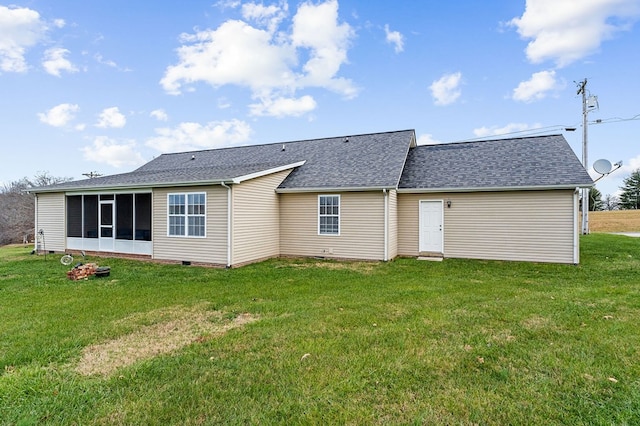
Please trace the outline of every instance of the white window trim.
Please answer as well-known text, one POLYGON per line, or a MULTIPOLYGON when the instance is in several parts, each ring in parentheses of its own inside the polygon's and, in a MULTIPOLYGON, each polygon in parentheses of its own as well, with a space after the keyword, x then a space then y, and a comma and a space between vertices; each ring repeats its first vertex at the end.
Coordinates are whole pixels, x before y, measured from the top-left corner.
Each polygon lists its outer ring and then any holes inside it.
POLYGON ((201 239, 206 238, 207 232, 207 196, 206 192, 175 192, 167 194, 167 237, 174 238, 186 238, 201 239), (195 215, 189 215, 188 210, 188 195, 204 195, 204 205, 205 213, 202 215, 199 214, 195 215), (185 199, 185 211, 184 215, 172 215, 169 213, 170 197, 176 195, 180 196, 181 194, 185 199), (189 223, 189 217, 204 217, 204 235, 188 235, 189 223), (182 216, 185 220, 184 224, 185 234, 177 235, 170 234, 170 216, 182 216))
POLYGON ((340 194, 319 194, 317 201, 317 232, 319 236, 326 237, 339 237, 341 234, 341 210, 342 212, 341 198, 340 194), (338 233, 321 233, 320 226, 320 220, 321 216, 320 211, 320 201, 322 197, 338 197, 338 233))

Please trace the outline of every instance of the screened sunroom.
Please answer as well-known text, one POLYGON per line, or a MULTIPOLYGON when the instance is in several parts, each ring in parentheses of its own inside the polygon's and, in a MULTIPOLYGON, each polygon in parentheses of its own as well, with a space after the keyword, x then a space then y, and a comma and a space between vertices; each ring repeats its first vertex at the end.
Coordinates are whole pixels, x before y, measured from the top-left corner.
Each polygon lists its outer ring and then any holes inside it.
POLYGON ((66 245, 68 249, 148 255, 152 255, 152 195, 149 191, 139 193, 111 193, 66 195, 66 245))

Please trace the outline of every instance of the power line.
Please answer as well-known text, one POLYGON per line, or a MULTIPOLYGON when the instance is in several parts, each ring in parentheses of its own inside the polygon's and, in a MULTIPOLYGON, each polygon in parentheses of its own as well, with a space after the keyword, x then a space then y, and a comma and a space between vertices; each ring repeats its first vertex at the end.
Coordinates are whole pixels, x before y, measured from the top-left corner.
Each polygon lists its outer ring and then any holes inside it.
POLYGON ((635 121, 640 120, 640 114, 627 118, 617 117, 613 117, 605 119, 597 119, 589 122, 589 124, 604 124, 620 122, 629 121, 635 121))

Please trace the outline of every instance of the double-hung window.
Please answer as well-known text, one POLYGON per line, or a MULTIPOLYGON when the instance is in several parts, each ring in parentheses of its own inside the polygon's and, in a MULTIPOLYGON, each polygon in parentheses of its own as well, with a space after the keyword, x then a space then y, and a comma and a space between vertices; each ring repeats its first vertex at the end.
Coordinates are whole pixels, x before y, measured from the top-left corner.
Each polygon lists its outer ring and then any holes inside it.
POLYGON ((206 221, 206 197, 205 193, 174 193, 168 195, 168 236, 206 237, 206 229, 205 225, 206 221))
POLYGON ((340 195, 319 195, 318 202, 318 231, 319 235, 340 235, 340 195))

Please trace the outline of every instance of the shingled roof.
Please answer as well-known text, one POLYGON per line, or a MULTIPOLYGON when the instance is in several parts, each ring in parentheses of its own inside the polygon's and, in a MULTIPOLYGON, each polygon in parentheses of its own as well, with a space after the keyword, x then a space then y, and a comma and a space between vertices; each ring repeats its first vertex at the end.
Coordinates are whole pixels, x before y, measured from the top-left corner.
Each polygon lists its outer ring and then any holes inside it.
POLYGON ((288 142, 176 153, 163 154, 132 172, 63 183, 34 189, 33 192, 48 192, 72 190, 132 188, 229 183, 236 183, 246 178, 281 170, 294 169, 278 188, 279 192, 321 190, 352 190, 396 188, 400 179, 409 148, 415 145, 415 132, 411 130, 367 134, 288 142))
POLYGON ((545 188, 574 188, 594 185, 592 180, 562 135, 543 136, 418 146, 410 150, 399 186, 399 190, 450 191, 522 189, 545 188))

